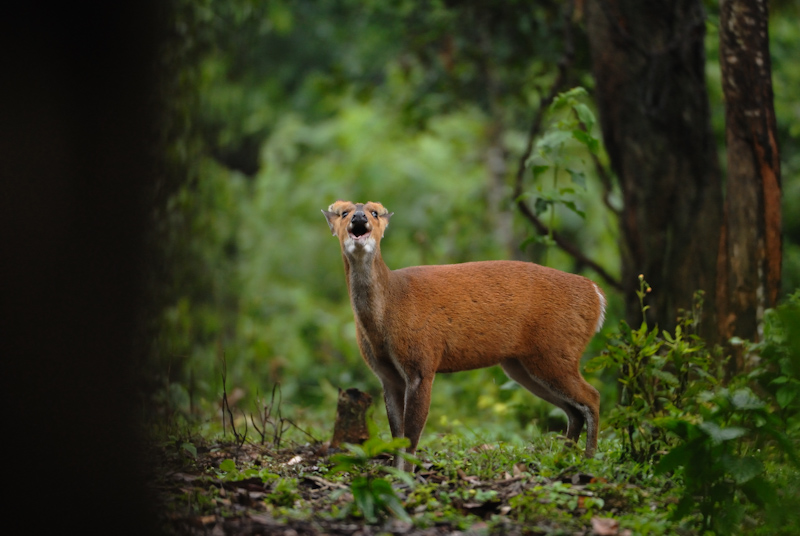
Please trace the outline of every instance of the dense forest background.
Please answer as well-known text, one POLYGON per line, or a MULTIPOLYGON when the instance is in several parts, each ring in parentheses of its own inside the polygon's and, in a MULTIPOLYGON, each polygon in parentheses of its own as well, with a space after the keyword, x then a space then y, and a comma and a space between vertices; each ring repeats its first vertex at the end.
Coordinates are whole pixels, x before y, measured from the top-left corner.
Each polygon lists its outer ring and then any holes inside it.
MULTIPOLYGON (((651 4, 677 10, 655 25, 609 26, 619 43, 645 57, 671 59, 694 78, 684 85, 669 77, 638 78, 707 110, 713 158, 705 165, 730 186, 724 94, 719 58, 730 68, 724 11, 711 2, 490 2, 251 1, 16 3, 0 21, 7 63, 0 130, 4 190, 0 200, 4 287, 1 305, 7 385, 10 510, 34 524, 155 535, 169 523, 196 533, 253 532, 254 525, 306 534, 312 518, 322 532, 430 534, 474 528, 477 533, 588 532, 598 516, 636 533, 731 532, 743 522, 759 534, 795 534, 799 509, 796 444, 800 435, 798 273, 798 130, 797 5, 785 0, 770 3, 769 55, 751 58, 771 72, 783 191, 783 276, 778 298, 792 305, 763 313, 763 329, 750 344, 736 339, 722 354, 693 337, 693 316, 660 336, 652 319, 667 326, 677 317, 670 268, 641 269, 629 260, 631 231, 646 239, 670 234, 619 223, 630 185, 650 203, 662 198, 643 182, 638 189, 618 157, 633 154, 610 142, 614 119, 603 111, 611 100, 596 62, 605 30, 587 23, 636 18, 591 15, 597 7, 635 8, 651 4), (354 504, 386 466, 370 462, 387 451, 379 437, 343 474, 321 442, 329 437, 337 387, 359 386, 377 395, 377 383, 358 357, 339 253, 319 211, 336 198, 379 199, 396 213, 383 247, 389 266, 495 258, 523 258, 589 275, 606 289, 613 313, 587 353, 588 378, 603 391, 601 448, 594 460, 583 460, 553 434, 536 438, 560 417, 491 369, 439 379, 422 454, 433 470, 417 473, 415 489, 402 477, 381 483, 398 494, 416 532, 381 513, 380 525, 357 523, 368 513, 354 504), (241 432, 245 413, 281 386, 274 423, 294 422, 280 443, 221 433, 220 400, 225 393, 241 432), (715 361, 737 347, 761 362, 728 379, 715 361), (156 449, 139 425, 143 417, 160 425, 156 449), (637 289, 654 315, 638 330, 637 289), (637 388, 616 404, 618 378, 637 388), (654 285, 651 293, 637 279, 640 272, 654 285), (139 285, 146 266, 148 290, 139 285)), ((649 184, 674 169, 645 159, 649 184)), ((658 113, 660 91, 639 93, 658 113)), ((695 131, 671 139, 689 149, 695 131)), ((373 418, 386 439, 385 420, 377 407, 373 418)), ((666 212, 642 204, 637 217, 666 212)), ((698 213, 671 211, 684 223, 698 213)), ((652 124, 675 115, 654 114, 652 124)), ((663 155, 675 159, 674 142, 663 155)))
MULTIPOLYGON (((156 397, 162 409, 216 431, 224 369, 228 399, 246 412, 280 383, 283 411, 318 435, 326 436, 339 388, 357 387, 379 397, 381 387, 359 357, 338 244, 330 236, 320 211, 337 199, 380 201, 395 213, 381 248, 389 268, 514 257, 589 276, 605 289, 611 303, 604 333, 596 337, 586 354, 597 355, 621 319, 630 318, 630 290, 639 284, 625 263, 620 217, 624 204, 622 188, 603 144, 587 18, 584 2, 430 2, 353 0, 175 1, 168 12, 168 36, 160 52, 162 123, 160 147, 166 149, 152 216, 157 226, 154 240, 162 254, 150 273, 156 308, 150 320, 158 334, 153 346, 156 397), (549 107, 553 91, 576 89, 568 99, 549 107), (547 229, 543 234, 520 209, 520 199, 547 229), (573 136, 577 116, 583 136, 573 136)), ((800 286, 800 106, 795 89, 800 86, 798 6, 792 1, 770 3, 769 38, 782 184, 783 254, 781 298, 800 286)), ((499 369, 451 375, 436 382, 428 431, 468 430, 513 441, 544 431, 559 412, 511 383, 499 369)), ((703 51, 711 134, 723 182, 726 175, 725 114, 719 56, 719 5, 705 1, 703 51)), ((600 389, 605 407, 616 404, 615 379, 598 375, 589 380, 600 389)), ((654 288, 649 299, 668 307, 656 274, 643 273, 654 288)), ((384 433, 389 429, 378 407, 375 418, 384 433)), ((660 318, 675 319, 675 309, 662 311, 660 318)))

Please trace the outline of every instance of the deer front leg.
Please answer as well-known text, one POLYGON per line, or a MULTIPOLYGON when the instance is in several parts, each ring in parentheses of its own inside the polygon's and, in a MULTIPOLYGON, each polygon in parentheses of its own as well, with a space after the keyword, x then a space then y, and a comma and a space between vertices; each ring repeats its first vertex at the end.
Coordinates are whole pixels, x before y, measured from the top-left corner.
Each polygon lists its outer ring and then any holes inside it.
POLYGON ((393 438, 399 438, 404 437, 405 431, 404 423, 405 407, 405 397, 406 387, 405 380, 396 372, 390 373, 378 378, 381 380, 384 392, 384 400, 391 433, 393 438))
MULTIPOLYGON (((429 411, 432 385, 435 374, 431 374, 410 376, 407 380, 405 392, 405 420, 404 424, 405 432, 405 436, 409 438, 410 442, 409 453, 414 454, 427 419, 429 411)), ((403 468, 404 463, 399 459, 397 466, 403 468)))

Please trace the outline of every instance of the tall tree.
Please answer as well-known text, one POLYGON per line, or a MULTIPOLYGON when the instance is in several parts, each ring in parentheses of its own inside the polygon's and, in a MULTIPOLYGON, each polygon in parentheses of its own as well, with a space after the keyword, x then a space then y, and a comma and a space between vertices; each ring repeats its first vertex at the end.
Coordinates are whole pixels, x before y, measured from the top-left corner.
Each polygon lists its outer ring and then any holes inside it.
MULTIPOLYGON (((725 222, 720 251, 720 274, 717 301, 720 334, 725 340, 735 334, 743 337, 757 338, 764 310, 775 305, 780 287, 782 250, 781 241, 781 183, 776 121, 774 109, 768 36, 768 12, 766 0, 720 0, 720 58, 726 115, 727 171, 727 192, 725 208, 725 222)), ((730 362, 731 372, 742 369, 741 355, 730 362)))
MULTIPOLYGON (((638 287, 637 275, 642 273, 654 289, 648 318, 667 330, 675 325, 677 309, 691 307, 694 292, 699 289, 706 290, 706 302, 713 304, 716 284, 717 256, 722 215, 722 193, 715 145, 711 130, 704 55, 705 15, 700 0, 673 0, 661 2, 642 2, 638 0, 587 0, 585 6, 587 34, 592 55, 592 68, 596 84, 596 95, 605 146, 613 169, 620 181, 624 204, 621 216, 623 281, 628 321, 640 322, 641 314, 635 292, 638 287)), ((707 307, 702 331, 711 336, 716 326, 711 308, 707 307)))

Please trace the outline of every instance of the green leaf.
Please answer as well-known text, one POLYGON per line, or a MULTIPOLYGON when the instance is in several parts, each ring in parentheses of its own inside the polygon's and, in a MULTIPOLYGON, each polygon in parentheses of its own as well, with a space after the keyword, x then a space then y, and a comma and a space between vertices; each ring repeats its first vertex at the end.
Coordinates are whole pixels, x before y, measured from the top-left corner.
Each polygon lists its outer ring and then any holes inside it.
POLYGON ((412 488, 416 486, 416 482, 413 476, 413 474, 393 466, 381 466, 380 469, 388 474, 390 474, 407 485, 412 488))
POLYGON ((385 505, 388 510, 396 517, 407 523, 412 523, 413 521, 409 515, 404 508, 400 500, 396 496, 392 496, 385 500, 385 505))
POLYGON ((408 523, 412 521, 395 492, 388 481, 379 478, 372 481, 372 490, 376 498, 376 503, 392 513, 395 517, 399 518, 408 523))
POLYGON ((534 179, 540 175, 550 169, 550 165, 536 165, 531 167, 534 179))
POLYGON ((764 468, 762 462, 753 456, 748 456, 743 458, 731 457, 725 457, 722 461, 725 469, 738 484, 743 484, 751 480, 763 472, 764 468))
POLYGON ((734 407, 741 410, 751 410, 764 408, 765 404, 762 400, 749 389, 743 388, 735 391, 731 396, 731 402, 734 407))
POLYGON ((699 424, 698 427, 706 433, 712 440, 716 444, 743 436, 747 431, 746 429, 739 427, 734 427, 722 428, 714 422, 706 421, 699 424))
POLYGON ((376 521, 375 512, 375 498, 369 487, 369 481, 364 477, 359 477, 354 479, 351 485, 351 491, 356 505, 368 521, 372 522, 376 521))
POLYGON ((585 190, 587 188, 586 183, 586 178, 585 174, 581 171, 570 169, 568 167, 567 171, 569 172, 572 182, 578 186, 579 186, 585 190))
POLYGON ((776 399, 778 403, 781 408, 786 408, 797 396, 798 392, 796 387, 790 384, 780 387, 776 393, 776 399))
POLYGON ((586 216, 585 212, 578 209, 576 205, 573 201, 561 201, 562 204, 570 210, 585 220, 586 216))
POLYGON ((237 469, 234 460, 230 459, 226 459, 221 462, 219 466, 220 470, 227 472, 235 472, 237 469))
POLYGON ((778 504, 778 495, 773 485, 761 476, 756 476, 747 482, 742 486, 742 490, 749 500, 762 507, 768 504, 778 504))
POLYGON ((576 129, 572 131, 572 137, 578 141, 586 146, 591 152, 596 154, 599 149, 599 141, 595 138, 586 132, 580 129, 576 129))
POLYGON ((588 96, 587 91, 582 87, 579 86, 558 94, 550 106, 550 110, 554 111, 572 104, 579 97, 584 97, 588 96))
POLYGON ((332 473, 343 472, 349 472, 367 462, 364 458, 354 456, 346 454, 336 454, 331 457, 331 461, 336 464, 331 470, 332 473))
POLYGON ((660 379, 670 386, 676 387, 680 384, 679 380, 671 372, 655 369, 650 373, 655 377, 660 379))
POLYGON ((184 442, 181 444, 181 448, 189 453, 193 458, 197 458, 197 450, 195 445, 189 442, 184 442))
POLYGON ((679 520, 685 517, 691 513, 695 505, 695 502, 692 496, 688 495, 684 495, 677 504, 675 509, 673 513, 673 518, 679 520))
POLYGON ((610 354, 603 353, 591 359, 585 364, 584 369, 588 372, 594 372, 617 365, 614 361, 610 356, 610 354))
POLYGON ((555 241, 547 235, 533 235, 523 240, 519 247, 522 252, 525 248, 531 244, 543 244, 549 247, 550 246, 555 245, 555 241))
POLYGON ((673 472, 678 468, 687 466, 692 456, 693 443, 684 443, 674 448, 660 459, 654 470, 655 474, 664 474, 669 472, 673 472))
POLYGON ((552 201, 540 197, 536 199, 534 206, 534 211, 537 216, 541 214, 547 210, 553 203, 552 201))
POLYGON ((587 131, 591 131, 596 121, 593 113, 588 106, 582 103, 577 103, 573 107, 579 119, 585 126, 587 131))
POLYGON ((559 130, 550 130, 543 135, 537 143, 537 148, 547 154, 551 154, 556 150, 561 148, 571 136, 570 132, 567 132, 559 130))

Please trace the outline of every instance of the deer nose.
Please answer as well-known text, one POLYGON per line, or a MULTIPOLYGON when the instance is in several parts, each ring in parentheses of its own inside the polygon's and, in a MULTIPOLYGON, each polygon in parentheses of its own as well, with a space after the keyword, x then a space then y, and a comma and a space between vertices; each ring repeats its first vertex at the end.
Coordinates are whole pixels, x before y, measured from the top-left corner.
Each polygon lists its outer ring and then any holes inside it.
POLYGON ((362 211, 357 211, 353 216, 351 222, 355 224, 358 223, 367 223, 367 218, 364 212, 362 211))

